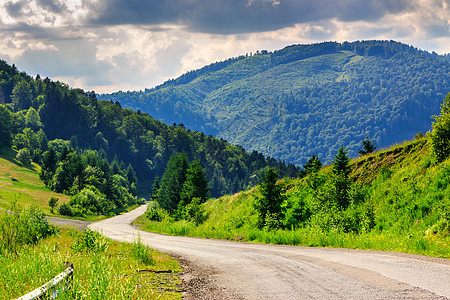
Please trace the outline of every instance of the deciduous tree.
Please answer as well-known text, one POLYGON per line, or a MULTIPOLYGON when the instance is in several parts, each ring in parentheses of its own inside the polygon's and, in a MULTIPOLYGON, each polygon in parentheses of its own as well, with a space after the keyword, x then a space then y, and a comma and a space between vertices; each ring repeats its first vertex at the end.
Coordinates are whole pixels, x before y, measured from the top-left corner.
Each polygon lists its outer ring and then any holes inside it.
POLYGON ((431 135, 431 143, 433 151, 438 161, 442 161, 450 156, 450 93, 448 93, 444 100, 444 102, 441 106, 441 114, 438 116, 434 116, 436 122, 433 122, 432 127, 433 129, 431 135))

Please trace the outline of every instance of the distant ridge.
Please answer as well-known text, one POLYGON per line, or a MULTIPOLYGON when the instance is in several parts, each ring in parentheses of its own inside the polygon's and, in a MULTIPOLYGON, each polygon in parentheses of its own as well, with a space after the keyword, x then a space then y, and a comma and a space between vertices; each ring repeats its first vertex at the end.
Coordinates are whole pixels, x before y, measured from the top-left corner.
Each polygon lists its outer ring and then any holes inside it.
POLYGON ((262 50, 253 55, 246 55, 211 64, 168 81, 154 88, 138 92, 122 92, 102 95, 98 98, 118 101, 125 107, 141 110, 167 123, 182 123, 188 128, 204 132, 243 146, 248 150, 256 150, 268 155, 297 164, 303 163, 313 154, 318 154, 321 160, 331 160, 338 148, 343 145, 349 148, 351 156, 355 156, 362 140, 368 136, 381 148, 411 138, 420 131, 424 133, 431 128, 430 115, 439 113, 439 106, 450 87, 450 56, 431 53, 394 41, 357 41, 340 43, 332 42, 304 45, 294 45, 272 52, 262 50))

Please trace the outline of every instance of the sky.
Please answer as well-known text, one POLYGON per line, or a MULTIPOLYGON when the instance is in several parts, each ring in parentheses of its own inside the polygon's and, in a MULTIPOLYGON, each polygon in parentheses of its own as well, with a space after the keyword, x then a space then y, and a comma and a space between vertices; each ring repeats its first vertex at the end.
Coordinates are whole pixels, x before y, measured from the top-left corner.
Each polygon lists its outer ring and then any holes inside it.
POLYGON ((441 54, 450 53, 450 0, 0 0, 0 58, 33 76, 38 75, 67 83, 72 87, 103 93, 151 88, 167 80, 214 62, 263 50, 273 51, 294 44, 307 44, 325 41, 394 40, 425 50, 441 54))

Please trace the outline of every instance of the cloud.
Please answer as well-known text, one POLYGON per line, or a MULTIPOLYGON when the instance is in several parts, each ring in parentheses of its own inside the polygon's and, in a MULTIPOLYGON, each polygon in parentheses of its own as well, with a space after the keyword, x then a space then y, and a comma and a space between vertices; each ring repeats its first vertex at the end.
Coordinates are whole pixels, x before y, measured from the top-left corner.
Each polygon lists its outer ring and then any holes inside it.
POLYGON ((62 2, 57 1, 53 0, 38 0, 37 2, 39 6, 48 11, 59 14, 67 10, 67 6, 62 2))
POLYGON ((371 21, 379 19, 389 13, 398 13, 413 9, 412 1, 404 0, 344 0, 340 1, 330 0, 282 0, 276 1, 256 0, 145 0, 108 0, 95 2, 97 14, 88 20, 92 23, 99 25, 121 25, 125 24, 154 25, 171 23, 183 26, 189 31, 196 32, 222 34, 231 34, 270 31, 292 26, 296 24, 327 19, 337 19, 343 21, 351 21, 364 20, 371 21))
POLYGON ((38 74, 67 82, 73 86, 101 92, 111 92, 116 90, 141 89, 157 85, 170 78, 174 78, 190 70, 218 61, 263 49, 271 51, 296 43, 311 43, 329 40, 336 41, 374 39, 393 39, 427 50, 442 53, 450 53, 450 6, 446 0, 185 0, 7 0, 0 3, 0 58, 6 59, 32 75, 38 74))

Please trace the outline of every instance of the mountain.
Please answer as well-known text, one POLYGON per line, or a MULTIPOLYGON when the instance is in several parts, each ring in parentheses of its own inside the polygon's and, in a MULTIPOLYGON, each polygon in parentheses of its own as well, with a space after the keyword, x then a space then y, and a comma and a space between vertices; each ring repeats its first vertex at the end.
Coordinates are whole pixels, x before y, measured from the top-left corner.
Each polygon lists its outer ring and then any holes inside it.
MULTIPOLYGON (((51 81, 49 78, 41 79, 39 75, 34 78, 0 60, 0 149, 5 146, 10 146, 26 154, 37 163, 42 164, 50 170, 49 174, 43 174, 45 181, 57 191, 73 195, 86 186, 98 185, 106 195, 113 190, 117 190, 117 194, 121 194, 121 187, 129 186, 134 182, 135 172, 138 179, 138 188, 141 195, 147 195, 155 177, 161 177, 171 156, 175 153, 184 152, 190 161, 198 160, 206 171, 211 187, 211 196, 218 196, 239 191, 258 183, 265 168, 269 166, 276 168, 283 176, 292 177, 298 176, 299 168, 263 155, 255 151, 247 152, 241 147, 232 145, 223 140, 187 129, 182 125, 168 125, 154 119, 147 114, 122 108, 119 102, 97 100, 95 93, 71 88, 64 83, 51 81), (46 159, 45 154, 51 145, 57 152, 58 158, 46 159)), ((114 200, 122 200, 118 195, 114 200)))
POLYGON ((432 128, 430 116, 438 113, 440 104, 450 86, 450 56, 422 51, 410 46, 393 41, 358 41, 341 43, 331 42, 307 45, 295 45, 273 52, 259 51, 254 55, 247 55, 212 64, 200 69, 189 72, 174 80, 170 80, 155 88, 132 92, 120 92, 100 95, 99 98, 120 102, 122 106, 149 113, 155 118, 168 123, 181 123, 188 128, 201 131, 242 146, 248 150, 256 150, 264 154, 296 164, 304 163, 312 154, 319 155, 320 160, 330 161, 340 146, 347 146, 351 156, 356 156, 362 140, 368 137, 380 147, 385 147, 410 138, 419 132, 426 132, 432 128))

